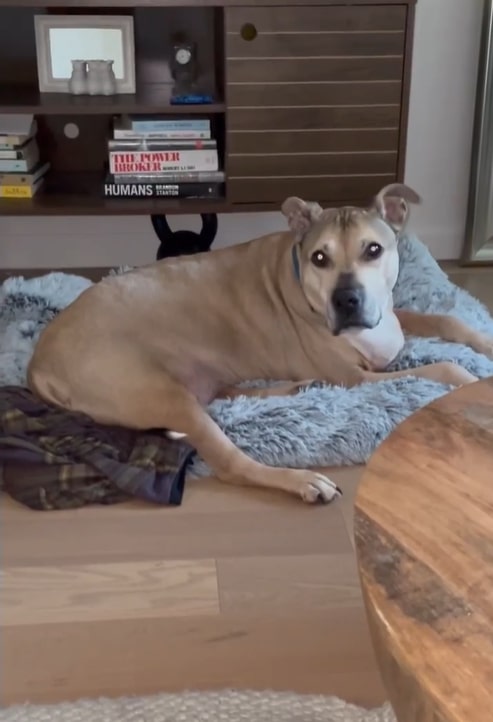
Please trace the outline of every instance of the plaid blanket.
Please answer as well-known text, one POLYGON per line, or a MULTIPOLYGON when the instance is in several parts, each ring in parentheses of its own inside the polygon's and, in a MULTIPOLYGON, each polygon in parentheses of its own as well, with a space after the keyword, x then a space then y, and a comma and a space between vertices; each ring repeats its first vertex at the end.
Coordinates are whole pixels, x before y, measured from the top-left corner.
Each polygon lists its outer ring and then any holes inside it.
POLYGON ((162 504, 179 505, 182 499, 186 469, 193 453, 191 447, 181 440, 169 440, 159 431, 137 432, 122 428, 98 425, 85 415, 69 412, 46 404, 23 387, 2 387, 0 391, 0 462, 3 466, 3 490, 28 507, 39 510, 67 509, 92 504, 112 504, 135 497, 162 504))

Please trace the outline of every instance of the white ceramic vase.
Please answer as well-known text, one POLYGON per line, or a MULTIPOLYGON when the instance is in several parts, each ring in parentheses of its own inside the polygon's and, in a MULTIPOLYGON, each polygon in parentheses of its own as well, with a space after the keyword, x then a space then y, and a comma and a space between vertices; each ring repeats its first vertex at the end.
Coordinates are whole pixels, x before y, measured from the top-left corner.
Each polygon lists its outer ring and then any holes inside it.
POLYGON ((87 71, 87 92, 91 95, 113 95, 116 91, 116 80, 113 68, 114 60, 91 60, 87 62, 88 73, 87 71))
POLYGON ((105 95, 114 95, 116 92, 116 79, 115 74, 113 68, 114 60, 103 60, 101 67, 101 93, 105 95))
POLYGON ((79 95, 87 93, 87 65, 85 60, 71 60, 72 66, 72 73, 69 82, 69 92, 75 95, 79 95))
POLYGON ((102 93, 102 63, 105 61, 99 60, 89 60, 87 63, 87 91, 89 95, 98 95, 102 93))

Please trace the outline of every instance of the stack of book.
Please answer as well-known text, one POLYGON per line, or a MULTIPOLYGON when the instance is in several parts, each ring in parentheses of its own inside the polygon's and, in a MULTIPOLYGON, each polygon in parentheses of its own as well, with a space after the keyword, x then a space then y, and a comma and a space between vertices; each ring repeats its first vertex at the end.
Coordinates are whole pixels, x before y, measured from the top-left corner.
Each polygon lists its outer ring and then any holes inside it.
POLYGON ((104 197, 115 198, 151 198, 160 197, 189 198, 220 198, 224 196, 224 172, 220 171, 217 143, 211 136, 211 125, 209 119, 174 119, 149 116, 126 116, 113 119, 113 137, 108 142, 108 172, 103 187, 104 197))
POLYGON ((32 115, 12 115, 0 115, 0 198, 32 198, 42 186, 49 164, 41 162, 38 144, 36 138, 37 126, 36 121, 32 115))

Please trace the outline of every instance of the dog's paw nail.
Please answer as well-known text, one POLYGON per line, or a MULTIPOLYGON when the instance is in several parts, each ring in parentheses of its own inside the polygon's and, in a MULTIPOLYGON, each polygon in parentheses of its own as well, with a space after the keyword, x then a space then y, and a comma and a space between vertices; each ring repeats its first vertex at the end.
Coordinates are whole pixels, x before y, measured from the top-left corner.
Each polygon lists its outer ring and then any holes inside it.
POLYGON ((321 381, 317 380, 307 380, 302 382, 297 385, 297 392, 313 389, 319 389, 324 387, 325 383, 321 381))
POLYGON ((325 383, 319 380, 314 380, 306 382, 305 388, 312 389, 318 389, 324 387, 325 383))
POLYGON ((184 438, 188 435, 183 433, 170 430, 167 430, 166 433, 167 438, 171 440, 179 440, 184 438))
POLYGON ((336 490, 339 495, 342 496, 343 496, 343 493, 341 489, 339 488, 341 487, 336 486, 336 490))

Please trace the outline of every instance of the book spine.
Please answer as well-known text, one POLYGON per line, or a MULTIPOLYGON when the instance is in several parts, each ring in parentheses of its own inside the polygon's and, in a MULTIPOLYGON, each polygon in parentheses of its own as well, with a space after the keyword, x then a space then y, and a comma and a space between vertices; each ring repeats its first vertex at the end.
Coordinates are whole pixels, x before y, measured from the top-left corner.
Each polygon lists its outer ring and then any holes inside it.
POLYGON ((177 131, 206 131, 210 130, 210 121, 206 119, 188 120, 168 120, 154 119, 140 120, 130 118, 130 126, 134 131, 141 132, 177 131))
POLYGON ((202 183, 225 183, 225 173, 222 171, 200 171, 198 172, 166 173, 159 174, 147 173, 125 174, 117 174, 111 175, 108 179, 109 182, 118 183, 160 183, 164 184, 169 183, 187 183, 191 182, 202 183))
POLYGON ((34 181, 31 175, 26 174, 12 173, 8 173, 0 172, 0 185, 7 186, 31 185, 34 181))
POLYGON ((131 174, 147 172, 159 173, 166 172, 197 171, 213 171, 218 170, 218 155, 216 150, 196 150, 182 151, 175 150, 171 151, 137 152, 109 152, 109 168, 111 174, 131 174))
POLYGON ((18 186, 12 185, 0 185, 0 198, 32 198, 34 194, 36 189, 33 188, 33 186, 23 185, 18 186))
POLYGON ((0 160, 0 172, 26 172, 30 169, 31 161, 26 160, 22 159, 16 160, 0 160))
POLYGON ((222 197, 223 193, 223 188, 222 184, 190 183, 166 184, 154 184, 136 183, 118 184, 109 182, 105 182, 103 186, 103 195, 107 198, 161 198, 165 197, 180 198, 215 198, 222 197))
POLYGON ((5 149, 9 149, 22 144, 26 142, 26 136, 8 135, 0 135, 0 147, 3 147, 5 149))
POLYGON ((0 149, 0 159, 4 159, 13 160, 25 158, 21 150, 17 150, 9 149, 11 150, 0 149))
POLYGON ((27 173, 17 172, 0 172, 0 185, 15 186, 25 185, 30 186, 36 183, 40 178, 44 176, 50 167, 49 163, 39 163, 27 173))
POLYGON ((181 130, 138 132, 132 129, 114 128, 113 135, 116 140, 128 139, 133 140, 153 139, 164 140, 171 140, 202 139, 206 140, 211 138, 211 132, 206 130, 204 131, 181 130))
POLYGON ((109 150, 134 151, 165 150, 183 150, 206 149, 217 149, 217 144, 216 140, 203 140, 199 139, 181 140, 172 140, 141 139, 137 140, 133 139, 109 139, 108 144, 109 150))

